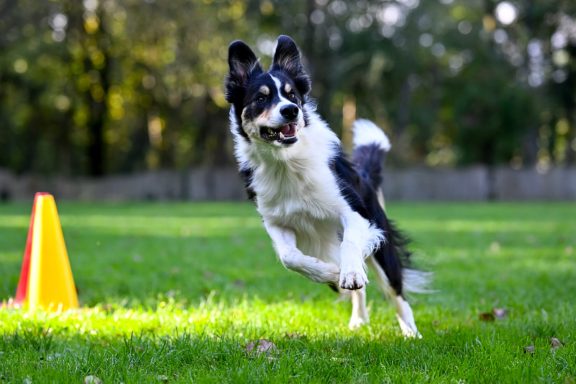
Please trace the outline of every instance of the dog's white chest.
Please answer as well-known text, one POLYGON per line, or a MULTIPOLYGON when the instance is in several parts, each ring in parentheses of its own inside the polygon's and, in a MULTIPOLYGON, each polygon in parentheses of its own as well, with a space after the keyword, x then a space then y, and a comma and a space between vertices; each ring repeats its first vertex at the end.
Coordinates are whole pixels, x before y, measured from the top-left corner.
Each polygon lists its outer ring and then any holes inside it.
POLYGON ((255 174, 253 185, 257 196, 257 204, 259 212, 267 221, 291 230, 295 233, 299 248, 322 259, 333 259, 335 251, 338 246, 338 235, 341 230, 340 215, 344 201, 340 194, 336 180, 328 168, 320 169, 307 168, 303 169, 291 169, 287 167, 276 168, 270 167, 258 169, 255 174))
POLYGON ((273 166, 266 165, 256 170, 253 184, 257 197, 258 208, 261 214, 267 218, 272 218, 276 221, 311 220, 337 220, 342 203, 342 199, 338 191, 336 180, 328 168, 322 169, 315 169, 311 167, 291 167, 284 164, 273 166))

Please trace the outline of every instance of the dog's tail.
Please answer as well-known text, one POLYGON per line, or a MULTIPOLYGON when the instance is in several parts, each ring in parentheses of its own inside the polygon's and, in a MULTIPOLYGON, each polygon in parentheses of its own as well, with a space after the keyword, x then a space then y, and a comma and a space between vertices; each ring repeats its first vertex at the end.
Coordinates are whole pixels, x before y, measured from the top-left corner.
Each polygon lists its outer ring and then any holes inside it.
MULTIPOLYGON (((421 293, 430 292, 427 288, 432 274, 411 268, 411 253, 408 249, 409 240, 395 226, 393 222, 386 217, 382 190, 383 174, 382 165, 387 153, 391 148, 390 142, 384 131, 371 121, 362 119, 355 122, 353 126, 354 149, 352 155, 352 160, 362 179, 369 183, 377 195, 379 205, 382 209, 382 215, 377 222, 386 235, 386 240, 374 255, 374 264, 379 280, 382 289, 387 293, 391 287, 397 295, 405 291, 421 293)), ((364 196, 366 204, 371 205, 372 197, 364 196)))
POLYGON ((353 126, 353 141, 354 147, 352 155, 352 161, 363 178, 368 179, 372 187, 377 193, 381 205, 384 206, 384 201, 381 187, 383 180, 382 164, 387 153, 391 148, 390 142, 384 131, 371 121, 364 119, 358 119, 353 126))

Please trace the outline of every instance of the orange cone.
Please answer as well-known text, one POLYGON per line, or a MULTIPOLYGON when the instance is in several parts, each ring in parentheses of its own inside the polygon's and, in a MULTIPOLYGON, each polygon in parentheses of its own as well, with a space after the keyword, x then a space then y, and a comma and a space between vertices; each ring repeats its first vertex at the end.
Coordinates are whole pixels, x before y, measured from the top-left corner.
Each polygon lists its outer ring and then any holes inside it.
POLYGON ((73 277, 54 199, 52 195, 45 193, 38 193, 35 197, 31 220, 31 226, 29 231, 20 280, 15 300, 15 304, 27 304, 31 311, 39 308, 57 311, 78 308, 78 300, 73 277))
POLYGON ((27 297, 29 277, 30 261, 32 240, 34 231, 34 223, 35 211, 36 203, 40 196, 48 195, 46 194, 48 193, 40 192, 35 195, 27 238, 24 254, 19 282, 17 288, 16 295, 14 299, 14 304, 18 306, 23 305, 27 297))

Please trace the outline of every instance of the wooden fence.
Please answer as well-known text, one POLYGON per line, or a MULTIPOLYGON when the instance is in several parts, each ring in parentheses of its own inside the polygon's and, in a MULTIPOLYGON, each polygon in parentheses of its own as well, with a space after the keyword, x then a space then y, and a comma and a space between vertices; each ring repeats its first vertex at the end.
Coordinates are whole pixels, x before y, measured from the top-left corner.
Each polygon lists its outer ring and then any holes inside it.
MULTIPOLYGON (((191 201, 220 200, 238 201, 247 199, 242 184, 235 168, 196 168, 185 171, 159 171, 125 175, 111 176, 99 179, 37 176, 33 175, 17 176, 8 171, 0 169, 0 201, 17 200, 30 200, 37 191, 50 192, 60 199, 71 200, 133 201, 152 200, 187 200, 191 201)), ((515 170, 507 168, 472 167, 455 169, 417 168, 386 170, 384 182, 386 200, 431 201, 542 200, 558 201, 576 200, 576 168, 554 168, 542 173, 532 169, 515 170)))

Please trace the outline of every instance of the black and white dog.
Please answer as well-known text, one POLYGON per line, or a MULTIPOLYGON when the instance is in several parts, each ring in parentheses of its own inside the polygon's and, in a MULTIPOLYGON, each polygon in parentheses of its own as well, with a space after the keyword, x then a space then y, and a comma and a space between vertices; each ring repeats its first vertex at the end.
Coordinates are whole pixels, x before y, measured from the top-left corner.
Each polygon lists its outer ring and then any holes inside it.
POLYGON ((253 51, 243 41, 234 41, 229 48, 229 73, 226 79, 226 100, 232 104, 230 112, 231 131, 234 137, 236 157, 250 197, 254 200, 276 251, 283 265, 315 281, 350 291, 353 308, 349 326, 354 329, 369 321, 366 305, 365 288, 368 282, 365 261, 373 268, 380 286, 396 305, 398 320, 404 336, 420 338, 411 309, 403 294, 408 290, 417 291, 423 287, 425 274, 407 268, 409 253, 405 248, 406 241, 394 228, 383 210, 380 187, 382 181, 381 168, 383 157, 390 147, 388 139, 381 129, 368 120, 358 120, 354 126, 354 149, 351 162, 345 158, 338 137, 317 114, 308 97, 312 84, 302 65, 299 50, 291 37, 279 36, 270 71, 264 71, 253 51))

